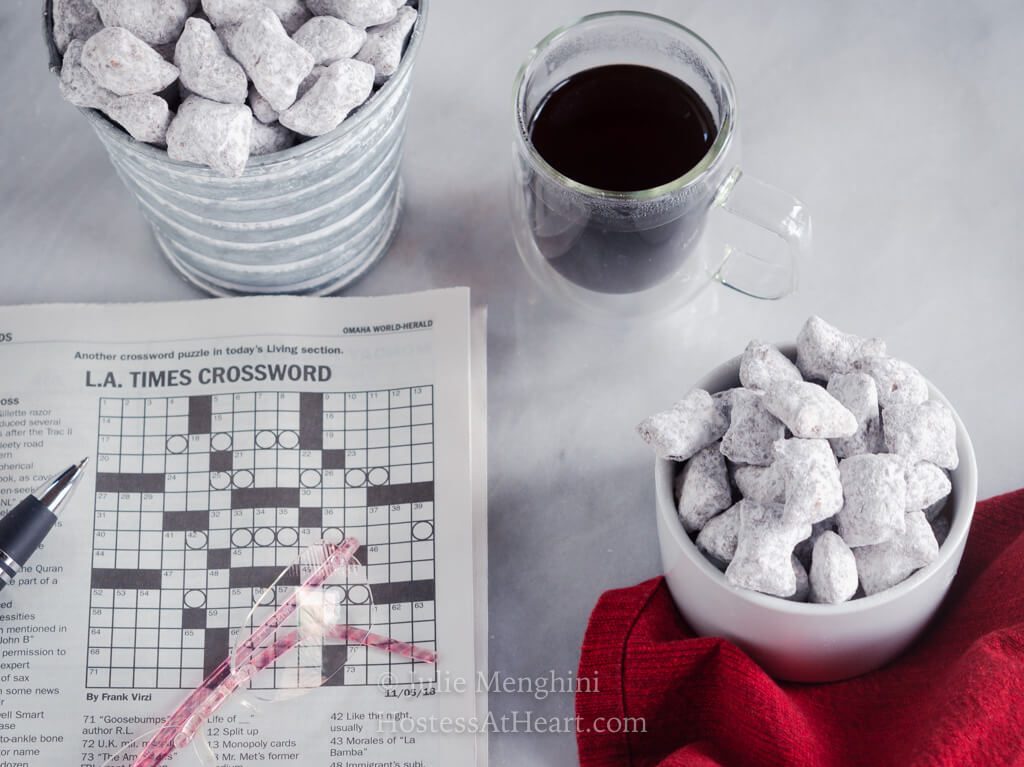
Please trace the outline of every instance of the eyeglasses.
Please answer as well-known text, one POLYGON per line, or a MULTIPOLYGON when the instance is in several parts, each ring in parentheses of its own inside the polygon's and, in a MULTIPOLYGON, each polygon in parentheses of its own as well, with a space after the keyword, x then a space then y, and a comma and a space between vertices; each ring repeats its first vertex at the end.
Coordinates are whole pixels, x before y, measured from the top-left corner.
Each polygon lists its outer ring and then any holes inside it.
POLYGON ((254 596, 253 606, 235 635, 240 638, 221 664, 175 709, 159 728, 132 741, 104 762, 104 767, 157 767, 171 762, 183 765, 195 760, 185 755, 190 752, 203 765, 213 767, 217 761, 203 731, 208 721, 228 699, 237 694, 254 711, 258 702, 272 702, 293 698, 323 686, 344 669, 352 653, 360 650, 389 653, 411 660, 414 664, 436 665, 436 654, 431 650, 372 632, 374 595, 356 555, 360 542, 348 537, 339 544, 321 543, 308 548, 261 593, 254 596))

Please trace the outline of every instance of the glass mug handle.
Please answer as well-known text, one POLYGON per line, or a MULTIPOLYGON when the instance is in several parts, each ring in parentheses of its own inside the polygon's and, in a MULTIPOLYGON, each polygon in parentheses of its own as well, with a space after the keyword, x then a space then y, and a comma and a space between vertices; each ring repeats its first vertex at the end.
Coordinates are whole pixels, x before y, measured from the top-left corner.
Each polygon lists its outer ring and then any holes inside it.
POLYGON ((800 262, 811 250, 811 217, 804 204, 786 192, 743 173, 737 166, 720 186, 712 207, 712 215, 728 214, 728 234, 723 237, 724 257, 711 277, 726 286, 751 297, 767 300, 781 299, 796 290, 800 262))

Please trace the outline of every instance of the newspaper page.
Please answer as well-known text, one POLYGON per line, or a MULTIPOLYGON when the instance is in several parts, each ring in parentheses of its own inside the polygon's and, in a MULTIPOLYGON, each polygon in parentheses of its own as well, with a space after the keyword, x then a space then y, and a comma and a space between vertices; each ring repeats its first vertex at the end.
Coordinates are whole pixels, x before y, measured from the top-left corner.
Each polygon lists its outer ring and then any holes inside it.
POLYGON ((357 537, 366 584, 340 597, 369 608, 374 633, 438 653, 436 666, 370 647, 349 645, 340 659, 324 647, 322 685, 275 697, 239 689, 167 763, 232 765, 297 764, 321 767, 459 767, 485 763, 486 743, 473 736, 453 737, 421 723, 473 721, 481 704, 472 681, 486 662, 475 626, 486 619, 486 578, 480 534, 480 452, 474 455, 473 371, 469 292, 455 289, 373 299, 267 297, 140 305, 7 307, 0 310, 0 504, 9 510, 45 479, 87 455, 91 466, 51 534, 11 586, 0 593, 0 766, 132 764, 140 743, 231 653, 253 605, 305 545, 357 537))

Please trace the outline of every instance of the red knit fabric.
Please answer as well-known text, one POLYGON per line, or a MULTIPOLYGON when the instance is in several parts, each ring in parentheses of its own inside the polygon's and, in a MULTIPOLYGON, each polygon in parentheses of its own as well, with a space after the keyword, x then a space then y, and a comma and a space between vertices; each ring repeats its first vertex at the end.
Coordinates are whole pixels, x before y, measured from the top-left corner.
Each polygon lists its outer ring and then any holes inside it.
POLYGON ((979 503, 960 569, 940 612, 925 633, 905 654, 880 670, 851 680, 821 685, 777 683, 735 646, 722 639, 696 638, 679 615, 662 578, 603 594, 590 619, 582 649, 579 678, 597 680, 595 691, 577 693, 578 745, 582 767, 853 767, 956 767, 1010 765, 1024 766, 1024 490, 979 503), (628 718, 642 718, 645 727, 629 726, 628 718), (647 730, 606 734, 624 723, 627 730, 647 730))

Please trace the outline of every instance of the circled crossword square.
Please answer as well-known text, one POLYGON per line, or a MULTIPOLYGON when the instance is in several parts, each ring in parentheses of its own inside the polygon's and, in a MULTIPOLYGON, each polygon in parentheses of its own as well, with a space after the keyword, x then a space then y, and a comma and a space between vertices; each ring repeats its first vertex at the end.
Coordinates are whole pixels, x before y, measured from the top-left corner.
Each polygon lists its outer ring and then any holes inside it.
MULTIPOLYGON (((366 580, 366 600, 345 606, 348 621, 373 621, 374 630, 406 641, 434 638, 433 387, 421 386, 403 389, 332 393, 250 392, 163 398, 101 398, 98 415, 99 430, 89 613, 88 688, 190 689, 226 657, 254 603, 278 573, 292 563, 305 546, 345 535, 358 537, 366 580)), ((390 670, 392 680, 422 679, 420 664, 374 650, 350 647, 341 673, 325 674, 327 685, 373 686, 390 670)), ((281 674, 324 674, 309 657, 328 663, 328 649, 303 650, 301 663, 274 671, 281 674)), ((291 587, 282 587, 274 598, 285 599, 291 587)))

